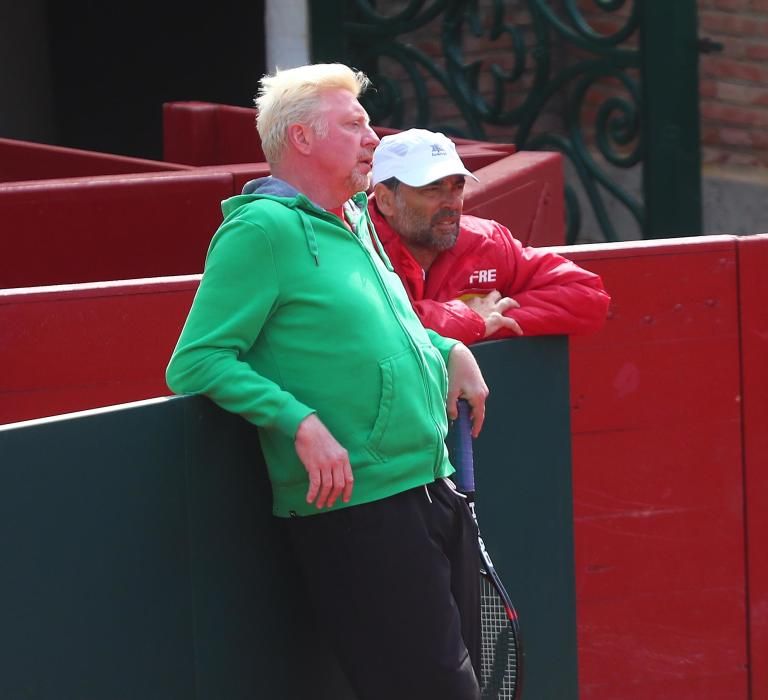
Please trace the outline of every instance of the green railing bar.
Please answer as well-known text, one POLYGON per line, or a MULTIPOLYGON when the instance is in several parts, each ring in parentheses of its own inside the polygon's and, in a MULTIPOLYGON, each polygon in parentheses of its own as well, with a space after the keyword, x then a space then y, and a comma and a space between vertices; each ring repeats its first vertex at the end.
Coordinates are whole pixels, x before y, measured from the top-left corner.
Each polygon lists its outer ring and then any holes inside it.
POLYGON ((643 180, 646 209, 644 238, 658 238, 702 234, 702 209, 698 71, 697 5, 695 0, 646 0, 638 4, 641 8, 642 109, 645 137, 643 180))

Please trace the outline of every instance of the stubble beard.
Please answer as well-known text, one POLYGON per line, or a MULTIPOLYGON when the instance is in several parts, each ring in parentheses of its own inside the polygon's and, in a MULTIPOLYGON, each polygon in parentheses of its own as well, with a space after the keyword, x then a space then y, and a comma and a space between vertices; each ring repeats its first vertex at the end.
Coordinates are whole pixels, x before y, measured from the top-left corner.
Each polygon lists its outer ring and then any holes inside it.
POLYGON ((350 175, 348 181, 350 190, 354 193, 361 192, 365 192, 369 189, 371 180, 371 173, 363 173, 356 169, 350 175))
POLYGON ((368 162, 372 157, 372 152, 362 151, 358 155, 358 162, 354 169, 350 172, 347 182, 348 188, 352 193, 367 192, 371 186, 372 173, 369 168, 365 172, 360 169, 362 163, 367 160, 368 162))
POLYGON ((431 219, 417 211, 407 209, 400 201, 397 205, 397 213, 394 219, 394 228, 404 240, 414 247, 435 252, 442 252, 450 249, 455 245, 459 232, 458 213, 452 210, 444 209, 439 210, 431 219), (436 227, 441 218, 457 215, 457 221, 449 231, 437 231, 436 227))

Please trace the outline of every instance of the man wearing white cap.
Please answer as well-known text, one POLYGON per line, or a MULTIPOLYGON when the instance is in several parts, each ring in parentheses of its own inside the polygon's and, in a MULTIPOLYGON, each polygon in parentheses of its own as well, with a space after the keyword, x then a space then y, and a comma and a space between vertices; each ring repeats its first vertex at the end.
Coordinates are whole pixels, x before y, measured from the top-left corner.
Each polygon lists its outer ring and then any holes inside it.
POLYGON ((379 237, 424 326, 468 344, 486 339, 525 335, 584 334, 602 327, 610 300, 599 277, 555 253, 522 245, 505 227, 494 221, 462 214, 465 178, 478 179, 464 166, 452 141, 442 134, 422 129, 412 129, 384 137, 374 153, 370 214, 379 237))

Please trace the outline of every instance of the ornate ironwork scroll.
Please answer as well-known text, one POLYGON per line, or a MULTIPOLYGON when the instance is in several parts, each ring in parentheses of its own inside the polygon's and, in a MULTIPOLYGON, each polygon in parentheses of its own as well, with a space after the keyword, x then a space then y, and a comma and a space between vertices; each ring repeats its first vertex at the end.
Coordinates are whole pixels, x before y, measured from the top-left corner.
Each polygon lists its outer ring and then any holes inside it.
POLYGON ((378 89, 367 97, 366 106, 376 124, 398 127, 422 126, 472 138, 513 141, 520 149, 558 150, 565 156, 566 174, 567 241, 615 240, 645 236, 645 205, 639 173, 649 141, 643 128, 642 44, 643 0, 399 0, 393 1, 348 0, 343 12, 344 39, 331 50, 369 74, 378 89), (621 236, 617 230, 615 219, 621 219, 621 236))

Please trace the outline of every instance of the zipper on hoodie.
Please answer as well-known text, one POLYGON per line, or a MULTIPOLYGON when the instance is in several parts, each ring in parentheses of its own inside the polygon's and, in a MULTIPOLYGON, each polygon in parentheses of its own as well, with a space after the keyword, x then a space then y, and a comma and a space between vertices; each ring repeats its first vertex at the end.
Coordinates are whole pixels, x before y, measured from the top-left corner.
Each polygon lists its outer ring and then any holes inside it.
MULTIPOLYGON (((425 367, 426 363, 423 354, 417 345, 397 312, 387 285, 383 280, 370 251, 365 245, 356 231, 356 226, 353 233, 348 231, 364 250, 370 264, 373 268, 397 322, 405 334, 412 349, 416 354, 419 360, 419 368, 429 404, 431 407, 432 399, 432 391, 427 380, 425 367)), ((433 476, 442 459, 442 453, 440 448, 443 443, 440 437, 440 428, 431 410, 430 415, 437 438, 437 456, 433 466, 433 476)), ((368 233, 372 244, 375 245, 374 236, 369 229, 368 233)), ((360 219, 366 219, 364 210, 360 219)), ((359 226, 362 221, 357 221, 359 226)), ((383 259, 381 264, 385 264, 383 259)))

